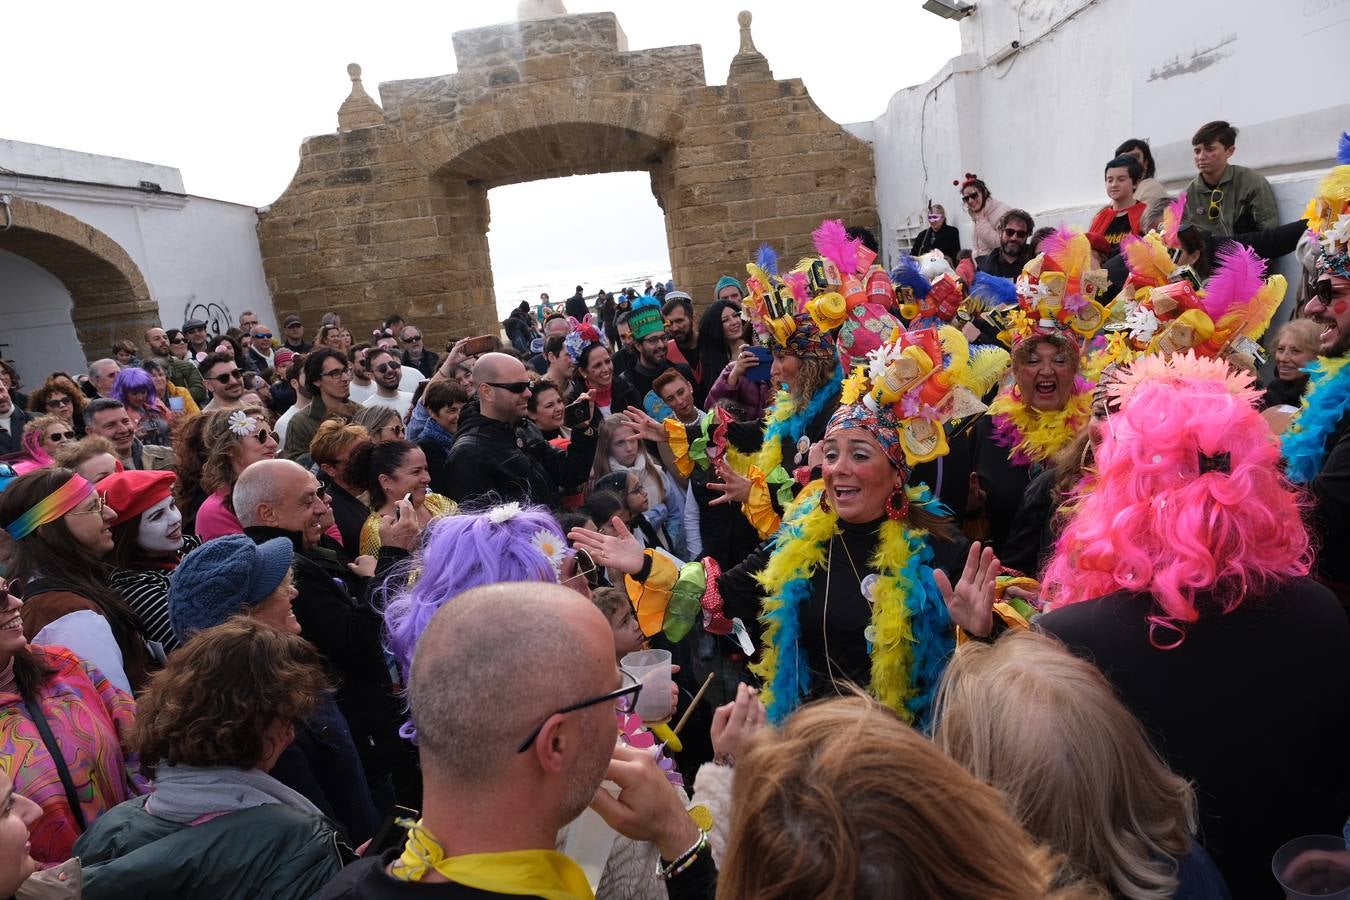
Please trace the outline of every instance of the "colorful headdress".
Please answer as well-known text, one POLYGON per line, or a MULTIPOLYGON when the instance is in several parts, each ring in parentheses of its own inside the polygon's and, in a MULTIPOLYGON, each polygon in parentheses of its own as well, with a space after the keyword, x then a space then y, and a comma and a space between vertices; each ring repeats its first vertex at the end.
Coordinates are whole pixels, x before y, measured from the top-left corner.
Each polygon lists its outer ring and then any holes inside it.
POLYGON ((1098 331, 1105 322, 1105 309, 1095 299, 1107 289, 1109 282, 1105 269, 1092 269, 1092 252, 1087 236, 1078 231, 1059 228, 1041 242, 1042 252, 1026 263, 1016 282, 1019 309, 1009 319, 1009 344, 1016 344, 1031 336, 1057 334, 1068 337, 1079 346, 1098 331))
POLYGON ((601 342, 601 338, 597 329, 589 323, 583 323, 565 336, 563 346, 565 351, 574 364, 579 364, 583 353, 587 347, 601 342))
POLYGON ((1319 243, 1316 265, 1319 274, 1326 273, 1350 279, 1350 133, 1342 133, 1339 144, 1337 158, 1338 165, 1319 183, 1317 195, 1310 201, 1305 214, 1310 232, 1317 236, 1319 243))
POLYGON ((895 465, 906 471, 949 452, 945 426, 983 412, 986 408, 979 398, 992 388, 1009 362, 1009 354, 1001 348, 985 346, 972 349, 963 334, 954 327, 898 332, 888 342, 869 353, 865 364, 859 364, 844 383, 840 407, 829 423, 826 433, 860 426, 873 435, 895 465))
POLYGON ((1138 286, 1132 291, 1123 291, 1111 307, 1110 337, 1107 352, 1113 362, 1126 362, 1139 353, 1160 353, 1165 356, 1192 349, 1201 357, 1229 357, 1251 369, 1264 361, 1259 341, 1283 299, 1288 285, 1282 275, 1265 278, 1266 263, 1253 249, 1231 241, 1217 253, 1215 271, 1200 291, 1191 279, 1177 273, 1159 235, 1151 233, 1142 238, 1126 238, 1121 247, 1131 271, 1130 284, 1138 286))
POLYGON ((640 341, 653 334, 664 331, 665 326, 660 303, 656 298, 650 295, 644 295, 632 301, 628 321, 634 340, 640 341))
POLYGON ((34 505, 6 526, 6 531, 13 540, 21 540, 43 525, 50 523, 70 512, 95 491, 94 486, 79 474, 74 474, 70 479, 34 505))
POLYGON ((958 314, 966 297, 966 284, 957 276, 942 251, 936 250, 918 258, 902 253, 891 277, 900 301, 900 314, 908 323, 910 328, 937 327, 951 322, 958 314))

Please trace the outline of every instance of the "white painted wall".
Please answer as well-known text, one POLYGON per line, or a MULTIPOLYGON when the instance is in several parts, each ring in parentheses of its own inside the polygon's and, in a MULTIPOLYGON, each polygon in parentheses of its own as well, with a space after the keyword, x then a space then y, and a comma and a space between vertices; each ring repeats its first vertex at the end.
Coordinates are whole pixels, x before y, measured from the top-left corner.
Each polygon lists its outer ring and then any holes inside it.
POLYGON ((65 371, 75 374, 84 370, 86 363, 71 321, 71 295, 58 280, 46 270, 22 257, 0 250, 0 342, 7 344, 0 352, 18 368, 27 393, 53 371, 65 371))
MULTIPOLYGON (((277 325, 265 279, 256 231, 257 217, 253 207, 182 194, 182 175, 174 168, 0 139, 0 191, 49 205, 100 229, 120 245, 138 266, 159 309, 163 327, 179 327, 188 316, 234 326, 242 310, 251 309, 267 324, 277 325), (159 193, 138 188, 141 180, 160 185, 159 193)), ((75 338, 69 322, 69 294, 53 279, 43 288, 33 279, 25 280, 22 300, 9 283, 17 269, 11 264, 0 264, 0 339, 15 343, 5 330, 11 316, 40 308, 53 317, 61 310, 71 342, 75 338)), ((90 352, 102 356, 103 349, 89 348, 90 352)))

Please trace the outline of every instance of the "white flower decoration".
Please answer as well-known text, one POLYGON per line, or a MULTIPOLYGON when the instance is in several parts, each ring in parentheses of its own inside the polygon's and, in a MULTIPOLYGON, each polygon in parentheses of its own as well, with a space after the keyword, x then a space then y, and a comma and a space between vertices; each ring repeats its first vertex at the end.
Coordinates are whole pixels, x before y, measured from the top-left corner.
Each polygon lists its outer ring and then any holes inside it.
POLYGON ((228 418, 228 426, 231 432, 240 437, 246 437, 254 433, 257 428, 257 423, 255 419, 249 416, 242 411, 236 410, 228 418))
POLYGON ((1350 242, 1350 213, 1340 215, 1335 223, 1324 231, 1322 237, 1323 245, 1327 252, 1334 252, 1336 245, 1344 245, 1350 242))
POLYGON ((521 511, 520 503, 512 501, 489 509, 486 513, 487 518, 494 524, 502 524, 516 517, 521 511))
POLYGON ((547 529, 540 529, 534 533, 531 540, 534 545, 549 561, 556 573, 560 575, 567 548, 565 541, 560 537, 547 529))
POLYGON ((869 365, 868 374, 869 379, 874 382, 884 377, 891 362, 903 355, 903 348, 897 340, 894 344, 883 344, 868 354, 869 365))
POLYGON ((1138 304, 1126 315, 1125 324, 1129 329, 1130 338, 1141 343, 1149 343, 1159 328, 1160 323, 1153 311, 1147 307, 1138 304))

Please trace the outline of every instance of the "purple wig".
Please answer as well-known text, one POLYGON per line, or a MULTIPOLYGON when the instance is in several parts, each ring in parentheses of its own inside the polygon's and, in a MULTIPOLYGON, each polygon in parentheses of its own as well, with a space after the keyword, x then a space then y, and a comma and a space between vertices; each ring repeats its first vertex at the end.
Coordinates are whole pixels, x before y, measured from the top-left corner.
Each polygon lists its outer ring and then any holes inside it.
POLYGON ((408 582, 388 596, 384 611, 388 645, 406 679, 418 640, 435 613, 449 600, 470 588, 502 582, 534 581, 556 583, 559 578, 551 561, 535 544, 534 537, 544 531, 562 547, 566 546, 560 526, 546 508, 508 504, 486 510, 438 518, 428 526, 420 548, 404 567, 408 582))
POLYGON ((137 366, 122 369, 115 378, 110 390, 110 395, 121 402, 128 408, 132 408, 126 397, 131 391, 146 390, 145 411, 161 411, 163 406, 157 392, 151 374, 144 369, 137 366))

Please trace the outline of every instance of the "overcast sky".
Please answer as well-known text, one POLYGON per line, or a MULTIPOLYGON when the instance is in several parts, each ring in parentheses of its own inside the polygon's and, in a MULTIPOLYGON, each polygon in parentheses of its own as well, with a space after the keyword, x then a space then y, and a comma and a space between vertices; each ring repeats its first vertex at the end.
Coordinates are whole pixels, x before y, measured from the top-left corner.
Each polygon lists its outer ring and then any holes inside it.
MULTIPOLYGON (((348 92, 347 62, 360 62, 367 91, 378 100, 378 82, 451 73, 456 68, 450 38, 454 31, 515 19, 516 0, 357 3, 241 0, 225 4, 120 1, 112 3, 7 3, 0 98, 0 137, 179 167, 189 193, 260 206, 276 200, 293 175, 303 138, 336 129, 336 111, 348 92)), ((919 0, 775 0, 754 7, 753 38, 779 78, 801 77, 822 111, 841 123, 875 119, 897 89, 926 80, 959 51, 958 26, 923 11, 919 0)), ((644 173, 628 173, 516 185, 492 190, 492 254, 498 282, 587 263, 608 265, 665 258, 664 227, 644 173)), ((632 49, 700 43, 709 84, 722 84, 739 42, 736 15, 746 0, 608 0, 567 0, 568 12, 614 11, 632 49)))

